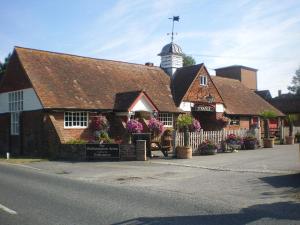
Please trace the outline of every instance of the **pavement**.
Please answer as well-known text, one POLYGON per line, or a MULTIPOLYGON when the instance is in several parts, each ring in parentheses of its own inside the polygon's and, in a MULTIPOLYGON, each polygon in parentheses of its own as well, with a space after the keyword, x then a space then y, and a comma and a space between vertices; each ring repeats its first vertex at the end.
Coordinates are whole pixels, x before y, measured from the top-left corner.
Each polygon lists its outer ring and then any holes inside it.
POLYGON ((36 162, 20 165, 0 164, 0 225, 17 224, 60 224, 64 225, 91 224, 207 224, 228 224, 232 225, 251 224, 300 224, 300 162, 298 145, 283 145, 270 149, 266 149, 243 151, 236 153, 226 153, 213 156, 197 156, 190 160, 172 160, 155 159, 144 162, 62 162, 53 161, 36 162))

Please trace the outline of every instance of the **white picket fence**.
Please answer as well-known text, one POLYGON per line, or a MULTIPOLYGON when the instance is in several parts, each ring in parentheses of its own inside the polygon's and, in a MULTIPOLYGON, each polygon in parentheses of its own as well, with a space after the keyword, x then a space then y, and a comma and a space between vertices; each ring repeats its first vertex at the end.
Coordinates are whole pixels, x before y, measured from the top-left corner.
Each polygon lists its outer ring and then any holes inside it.
MULTIPOLYGON (((249 129, 240 129, 238 130, 231 130, 211 131, 205 131, 201 130, 200 132, 190 132, 189 135, 189 141, 191 148, 192 146, 193 151, 196 150, 201 143, 206 140, 209 140, 217 144, 226 139, 229 134, 235 134, 235 135, 243 138, 244 137, 249 133, 249 129)), ((175 147, 184 145, 184 133, 182 132, 176 132, 175 145, 175 147)))

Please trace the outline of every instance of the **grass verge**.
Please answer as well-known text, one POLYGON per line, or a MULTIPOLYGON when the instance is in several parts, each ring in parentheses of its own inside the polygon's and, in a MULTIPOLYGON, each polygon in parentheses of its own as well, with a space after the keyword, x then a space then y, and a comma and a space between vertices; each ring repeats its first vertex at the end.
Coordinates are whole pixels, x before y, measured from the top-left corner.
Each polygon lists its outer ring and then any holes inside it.
POLYGON ((38 158, 31 158, 23 157, 25 158, 18 157, 10 158, 8 161, 6 158, 0 157, 0 162, 15 164, 22 164, 31 163, 35 162, 48 161, 48 159, 38 158))

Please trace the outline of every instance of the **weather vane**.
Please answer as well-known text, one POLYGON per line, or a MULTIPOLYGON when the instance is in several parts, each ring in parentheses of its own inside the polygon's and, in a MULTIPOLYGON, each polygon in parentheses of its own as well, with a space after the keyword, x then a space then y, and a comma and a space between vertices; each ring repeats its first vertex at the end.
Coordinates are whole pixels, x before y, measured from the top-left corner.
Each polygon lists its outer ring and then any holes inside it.
POLYGON ((172 20, 172 31, 173 32, 169 33, 166 34, 169 35, 171 34, 171 41, 172 43, 174 39, 174 35, 178 34, 176 33, 174 33, 174 21, 180 22, 179 21, 180 17, 178 16, 174 16, 171 18, 167 18, 172 20))

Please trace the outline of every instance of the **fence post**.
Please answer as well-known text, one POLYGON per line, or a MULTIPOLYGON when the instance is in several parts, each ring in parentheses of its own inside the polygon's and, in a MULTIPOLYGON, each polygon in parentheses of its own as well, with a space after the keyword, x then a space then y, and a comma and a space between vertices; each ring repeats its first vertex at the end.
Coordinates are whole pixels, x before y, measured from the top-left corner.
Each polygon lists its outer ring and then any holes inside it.
POLYGON ((139 161, 145 161, 147 160, 146 153, 146 140, 137 140, 136 143, 136 160, 139 161))

